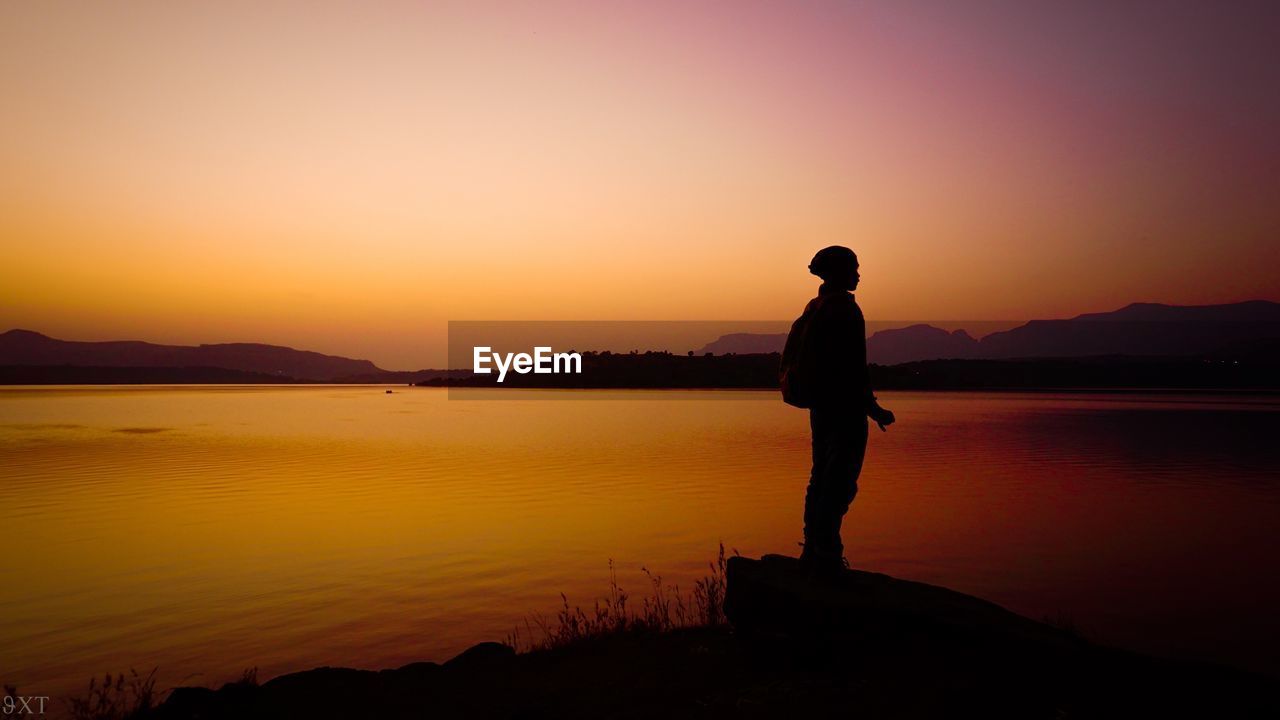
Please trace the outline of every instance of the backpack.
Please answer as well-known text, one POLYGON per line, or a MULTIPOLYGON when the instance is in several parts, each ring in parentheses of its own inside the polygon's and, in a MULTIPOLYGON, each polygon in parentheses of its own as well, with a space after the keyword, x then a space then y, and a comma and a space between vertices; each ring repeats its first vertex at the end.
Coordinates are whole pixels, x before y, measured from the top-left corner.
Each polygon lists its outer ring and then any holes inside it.
POLYGON ((795 407, 807 409, 812 407, 815 376, 813 367, 814 353, 807 348, 810 344, 808 334, 810 322, 821 304, 820 297, 808 304, 801 316, 794 321, 789 332, 782 355, 779 371, 779 383, 784 402, 795 407))

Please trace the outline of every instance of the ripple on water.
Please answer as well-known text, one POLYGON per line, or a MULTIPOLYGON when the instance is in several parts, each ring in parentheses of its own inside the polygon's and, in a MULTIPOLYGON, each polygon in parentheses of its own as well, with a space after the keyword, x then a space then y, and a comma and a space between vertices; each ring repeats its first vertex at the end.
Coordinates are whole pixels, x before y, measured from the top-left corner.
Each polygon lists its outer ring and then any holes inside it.
MULTIPOLYGON (((215 682, 257 663, 265 676, 325 664, 384 667, 419 659, 443 659, 474 641, 501 638, 530 613, 555 613, 562 591, 585 607, 608 590, 610 557, 624 586, 638 595, 648 587, 638 568, 643 564, 684 587, 704 571, 720 540, 749 554, 794 551, 810 454, 805 416, 774 401, 725 402, 712 392, 684 400, 536 401, 450 402, 445 391, 406 389, 417 413, 389 410, 381 389, 266 389, 249 392, 218 390, 76 391, 0 398, 0 503, 6 515, 0 574, 24 578, 21 584, 0 584, 0 636, 19 652, 0 651, 25 686, 59 693, 123 662, 160 669, 171 684, 195 672, 215 682)), ((884 393, 900 422, 886 434, 873 430, 865 479, 847 525, 850 555, 870 568, 973 591, 1033 616, 1064 611, 1102 635, 1155 649, 1194 616, 1205 636, 1237 639, 1192 650, 1225 661, 1263 665, 1280 640, 1268 618, 1244 605, 1280 605, 1280 587, 1241 548, 1274 548, 1280 540, 1276 409, 1183 399, 884 393)))

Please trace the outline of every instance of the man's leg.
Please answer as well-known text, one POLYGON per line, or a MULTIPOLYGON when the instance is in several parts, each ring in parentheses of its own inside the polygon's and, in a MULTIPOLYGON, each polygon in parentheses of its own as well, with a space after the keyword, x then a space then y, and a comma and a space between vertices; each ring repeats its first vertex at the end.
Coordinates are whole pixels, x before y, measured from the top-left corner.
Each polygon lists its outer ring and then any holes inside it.
POLYGON ((810 409, 810 418, 812 445, 812 462, 810 478, 806 489, 804 509, 804 547, 801 559, 817 562, 824 558, 829 551, 825 546, 829 544, 829 531, 824 526, 828 524, 824 510, 831 442, 827 415, 818 409, 810 409))
POLYGON ((829 501, 825 504, 830 513, 831 536, 834 544, 834 554, 839 561, 844 559, 844 549, 841 536, 842 521, 857 494, 859 477, 863 465, 868 438, 868 423, 866 417, 846 417, 841 419, 838 430, 837 449, 832 452, 832 465, 829 501))
POLYGON ((840 535, 842 520, 857 493, 857 480, 863 461, 867 439, 867 425, 865 417, 853 416, 838 409, 813 409, 810 414, 813 437, 813 466, 806 494, 805 511, 805 558, 822 563, 839 564, 843 557, 843 545, 840 535))

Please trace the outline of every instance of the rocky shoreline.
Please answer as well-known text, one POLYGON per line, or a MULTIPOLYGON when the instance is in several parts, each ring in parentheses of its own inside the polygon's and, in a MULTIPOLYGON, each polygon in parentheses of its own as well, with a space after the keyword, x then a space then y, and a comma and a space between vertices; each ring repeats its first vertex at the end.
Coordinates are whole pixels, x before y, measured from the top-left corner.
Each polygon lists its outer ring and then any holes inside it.
POLYGON ((1220 666, 1160 659, 1096 645, 1067 630, 1021 617, 989 602, 943 588, 850 569, 832 578, 811 578, 795 558, 767 556, 761 559, 729 558, 725 610, 729 625, 660 632, 628 632, 584 640, 564 647, 520 654, 499 643, 481 643, 443 664, 422 662, 380 671, 325 667, 278 677, 261 684, 234 683, 220 689, 178 688, 148 718, 260 718, 783 717, 848 715, 869 718, 1280 717, 1280 680, 1220 666))

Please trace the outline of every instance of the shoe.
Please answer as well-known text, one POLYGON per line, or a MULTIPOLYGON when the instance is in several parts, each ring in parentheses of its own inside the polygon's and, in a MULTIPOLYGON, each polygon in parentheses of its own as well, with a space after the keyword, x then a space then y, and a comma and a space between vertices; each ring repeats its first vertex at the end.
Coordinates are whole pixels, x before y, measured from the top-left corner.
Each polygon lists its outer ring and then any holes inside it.
POLYGON ((848 566, 835 558, 827 557, 816 557, 812 556, 803 559, 803 567, 807 579, 812 582, 825 584, 841 576, 848 566))

